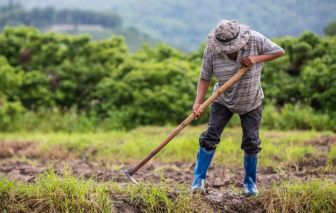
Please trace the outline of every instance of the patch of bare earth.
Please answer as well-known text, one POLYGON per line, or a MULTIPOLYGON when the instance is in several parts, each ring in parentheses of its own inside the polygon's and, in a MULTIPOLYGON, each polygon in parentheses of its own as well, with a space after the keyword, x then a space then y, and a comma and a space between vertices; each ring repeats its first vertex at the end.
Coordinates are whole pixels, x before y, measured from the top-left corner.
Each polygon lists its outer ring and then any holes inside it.
POLYGON ((305 144, 314 146, 315 147, 316 147, 319 152, 324 153, 329 152, 332 146, 336 146, 336 136, 324 136, 319 138, 307 141, 305 141, 305 144))
MULTIPOLYGON (((309 155, 309 154, 300 159, 300 165, 303 167, 312 169, 313 168, 322 167, 326 167, 328 163, 327 162, 328 158, 327 155, 331 150, 331 148, 336 146, 336 136, 324 136, 319 138, 307 141, 305 141, 305 144, 315 147, 318 152, 318 153, 313 156, 314 155, 309 155)), ((336 165, 336 159, 333 159, 332 162, 333 165, 336 165)))

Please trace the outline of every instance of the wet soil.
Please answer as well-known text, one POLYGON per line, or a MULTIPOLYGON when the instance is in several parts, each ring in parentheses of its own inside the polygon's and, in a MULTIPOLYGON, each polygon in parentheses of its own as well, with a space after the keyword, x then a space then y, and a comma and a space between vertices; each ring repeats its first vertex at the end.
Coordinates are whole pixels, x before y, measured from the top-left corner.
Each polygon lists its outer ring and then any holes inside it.
MULTIPOLYGON (((0 151, 0 177, 5 175, 11 179, 18 180, 25 182, 33 182, 41 174, 46 173, 48 169, 52 167, 55 173, 61 175, 65 168, 71 168, 71 173, 79 178, 87 180, 92 177, 98 182, 114 181, 123 184, 129 183, 131 181, 125 176, 124 171, 131 168, 134 165, 128 165, 106 164, 106 162, 91 162, 87 160, 69 160, 68 158, 65 164, 65 158, 60 155, 58 160, 51 160, 51 158, 41 157, 34 147, 33 143, 15 143, 10 145, 2 143, 0 151), (37 159, 37 163, 32 164, 19 160, 12 160, 13 156, 37 159)), ((206 191, 202 196, 207 203, 216 211, 227 212, 251 212, 251 210, 242 210, 242 206, 249 200, 238 192, 243 190, 244 169, 238 168, 233 168, 214 164, 209 167, 207 175, 206 191)), ((270 167, 257 169, 257 184, 259 188, 263 187, 268 188, 275 184, 279 184, 283 180, 295 179, 300 180, 305 180, 312 177, 321 177, 323 173, 315 169, 321 166, 325 168, 327 160, 325 154, 332 146, 336 145, 336 137, 326 136, 306 143, 317 147, 321 154, 316 156, 303 156, 296 167, 282 168, 270 167)), ((166 182, 173 186, 180 184, 192 185, 194 165, 182 162, 175 162, 173 163, 150 163, 139 170, 133 177, 138 181, 159 183, 162 181, 166 182)), ((111 198, 115 201, 114 206, 117 212, 141 212, 140 206, 132 205, 125 201, 116 195, 111 198)), ((324 176, 328 176, 336 182, 336 174, 330 173, 325 173, 324 176)), ((266 212, 262 209, 255 209, 252 212, 266 212)), ((177 196, 172 192, 171 197, 173 198, 177 196)))
POLYGON ((317 148, 318 151, 323 153, 328 152, 330 151, 331 147, 336 146, 336 136, 324 136, 322 137, 308 141, 304 142, 306 143, 304 144, 311 145, 317 148))
MULTIPOLYGON (((116 165, 117 169, 109 168, 105 168, 98 164, 93 164, 88 161, 77 160, 66 163, 65 168, 63 162, 56 165, 55 161, 45 159, 40 164, 34 165, 18 160, 14 161, 10 160, 0 164, 0 176, 6 175, 11 178, 25 182, 33 182, 36 177, 40 174, 46 173, 50 167, 57 174, 63 174, 64 168, 71 169, 71 174, 77 177, 87 180, 92 177, 98 182, 103 182, 112 181, 120 183, 126 183, 130 181, 124 173, 125 170, 130 168, 134 165, 116 165)), ((186 183, 191 185, 193 180, 193 175, 194 165, 179 162, 173 163, 154 163, 146 165, 133 175, 134 179, 138 181, 159 183, 163 181, 173 185, 186 183)), ((242 181, 244 177, 244 169, 225 167, 218 165, 211 165, 207 173, 207 181, 206 186, 210 189, 227 189, 227 187, 243 188, 242 181)), ((319 177, 323 175, 316 171, 312 171, 308 169, 304 169, 300 171, 286 171, 279 168, 272 167, 262 168, 257 170, 257 182, 259 186, 270 186, 274 183, 278 183, 282 180, 294 179, 305 180, 310 177, 319 177)), ((323 174, 328 176, 336 181, 336 174, 328 173, 323 174)))
MULTIPOLYGON (((206 188, 206 192, 202 195, 204 199, 215 211, 234 212, 251 212, 242 210, 242 207, 247 201, 246 197, 236 192, 244 190, 242 182, 244 175, 244 170, 237 168, 229 168, 218 165, 212 165, 209 169, 207 179, 206 188)), ((193 179, 193 173, 194 165, 179 162, 173 163, 154 163, 145 166, 133 176, 137 181, 159 183, 163 181, 170 183, 172 186, 185 183, 191 186, 193 179), (163 178, 161 181, 161 174, 163 178)), ((77 160, 66 163, 66 168, 71 168, 71 173, 79 178, 83 178, 87 180, 92 177, 98 182, 114 181, 123 184, 130 182, 128 178, 124 175, 124 171, 132 167, 132 165, 115 165, 118 169, 109 168, 105 168, 98 164, 93 164, 88 161, 77 160)), ((22 161, 7 161, 0 164, 0 176, 6 175, 10 178, 16 180, 20 180, 24 182, 34 182, 38 175, 46 172, 51 166, 56 174, 62 175, 64 169, 64 163, 62 162, 57 165, 50 160, 45 159, 37 165, 32 165, 22 161)), ((263 187, 268 188, 274 184, 279 184, 281 180, 290 179, 305 180, 313 176, 318 178, 323 174, 316 172, 309 171, 311 170, 286 172, 278 168, 269 167, 267 168, 258 169, 257 174, 257 181, 258 187, 263 187)), ((140 212, 140 206, 134 206, 119 197, 111 197, 116 201, 115 208, 118 212, 140 212)), ((336 174, 327 174, 328 176, 336 181, 336 174)), ((257 212, 263 212, 261 208, 257 212)))

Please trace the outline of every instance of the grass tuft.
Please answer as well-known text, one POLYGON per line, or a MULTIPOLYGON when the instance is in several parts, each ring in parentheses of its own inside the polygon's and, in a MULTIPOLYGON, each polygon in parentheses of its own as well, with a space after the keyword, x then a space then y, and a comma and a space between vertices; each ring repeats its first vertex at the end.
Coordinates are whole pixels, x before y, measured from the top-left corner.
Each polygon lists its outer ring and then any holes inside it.
POLYGON ((4 177, 0 179, 0 207, 1 211, 10 212, 110 212, 114 209, 108 191, 104 185, 95 184, 92 179, 87 181, 70 176, 68 172, 64 171, 64 173, 61 177, 57 176, 52 170, 48 170, 46 174, 40 174, 34 183, 23 183, 19 181, 14 181, 4 177))
POLYGON ((212 211, 211 207, 204 202, 200 194, 195 195, 189 192, 189 186, 182 184, 175 186, 177 188, 173 188, 168 184, 162 181, 161 183, 157 184, 150 182, 145 184, 141 183, 137 186, 131 185, 124 189, 122 193, 129 197, 129 203, 133 206, 141 207, 141 211, 150 212, 210 212, 212 211))
POLYGON ((260 195, 255 198, 268 212, 335 212, 336 206, 336 186, 334 182, 326 178, 318 179, 313 178, 305 181, 299 181, 293 180, 282 182, 278 187, 275 183, 272 188, 268 190, 261 191, 260 195))
POLYGON ((0 178, 0 212, 98 212, 111 212, 128 210, 132 210, 144 212, 212 212, 211 207, 205 203, 200 195, 193 195, 187 190, 190 188, 185 185, 179 185, 173 189, 170 185, 163 182, 159 184, 149 183, 137 186, 132 184, 119 184, 112 181, 104 183, 98 183, 91 179, 87 181, 82 180, 70 175, 68 171, 62 171, 63 175, 58 175, 50 168, 44 175, 40 174, 34 183, 23 183, 20 181, 14 181, 4 177, 0 178))
POLYGON ((328 160, 330 164, 336 166, 336 147, 331 147, 331 149, 328 155, 328 160))
MULTIPOLYGON (((151 182, 137 186, 133 184, 122 184, 112 181, 104 183, 98 183, 91 179, 87 181, 82 180, 70 175, 69 172, 64 170, 61 175, 57 175, 54 171, 50 169, 44 174, 39 176, 34 183, 23 183, 19 181, 14 181, 4 177, 0 178, 0 212, 114 212, 132 211, 139 212, 214 212, 211 202, 204 200, 203 195, 190 193, 187 185, 183 184, 172 187, 162 179, 161 183, 157 184, 151 182)), ((247 208, 255 208, 260 206, 270 212, 333 212, 336 207, 336 186, 334 182, 324 177, 319 179, 312 178, 305 181, 301 181, 291 180, 283 181, 280 185, 274 184, 272 188, 261 190, 260 194, 245 204, 247 208)), ((239 192, 237 188, 235 191, 239 192)))

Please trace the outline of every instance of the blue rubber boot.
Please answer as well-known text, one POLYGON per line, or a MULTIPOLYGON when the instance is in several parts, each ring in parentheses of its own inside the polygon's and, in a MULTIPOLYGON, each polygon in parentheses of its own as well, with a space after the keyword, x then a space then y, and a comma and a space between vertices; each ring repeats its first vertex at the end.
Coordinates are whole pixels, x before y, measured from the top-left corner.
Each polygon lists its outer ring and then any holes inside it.
POLYGON ((210 165, 210 164, 215 152, 215 150, 212 150, 208 151, 204 148, 203 147, 199 147, 199 149, 196 162, 195 165, 194 178, 194 182, 191 188, 192 191, 199 191, 203 192, 204 190, 204 186, 206 178, 206 173, 210 165))
POLYGON ((245 176, 244 180, 245 196, 257 195, 259 193, 257 188, 255 184, 256 182, 256 172, 257 166, 258 154, 251 154, 245 153, 244 156, 244 162, 245 176))

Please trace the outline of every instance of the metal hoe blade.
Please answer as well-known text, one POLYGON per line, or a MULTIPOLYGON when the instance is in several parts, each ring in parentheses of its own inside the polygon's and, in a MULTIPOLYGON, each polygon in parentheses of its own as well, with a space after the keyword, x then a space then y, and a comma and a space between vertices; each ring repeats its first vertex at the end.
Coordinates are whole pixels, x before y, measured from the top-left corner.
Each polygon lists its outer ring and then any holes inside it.
POLYGON ((132 176, 133 174, 130 169, 128 170, 126 170, 125 173, 128 178, 137 185, 139 185, 134 179, 132 176))

